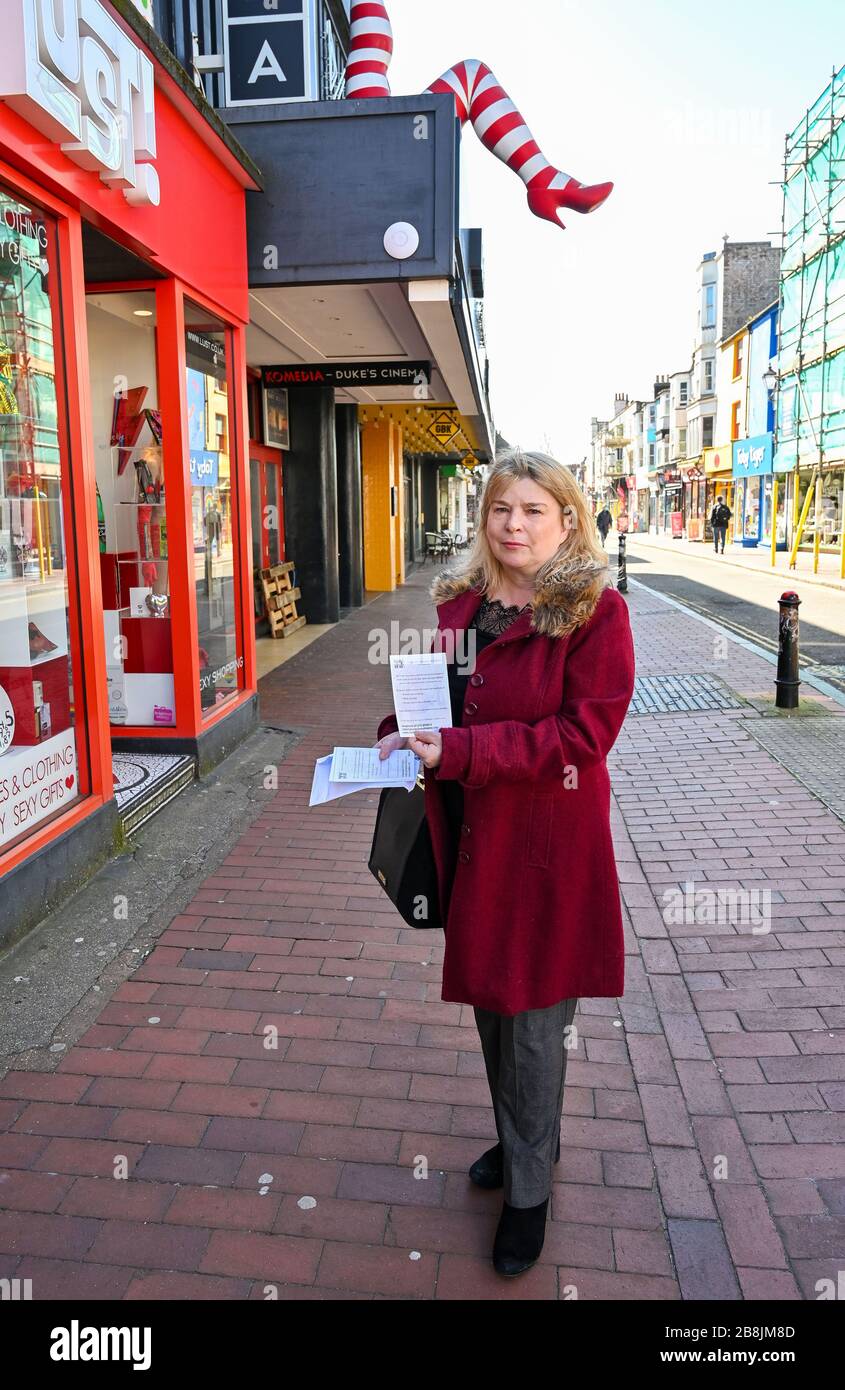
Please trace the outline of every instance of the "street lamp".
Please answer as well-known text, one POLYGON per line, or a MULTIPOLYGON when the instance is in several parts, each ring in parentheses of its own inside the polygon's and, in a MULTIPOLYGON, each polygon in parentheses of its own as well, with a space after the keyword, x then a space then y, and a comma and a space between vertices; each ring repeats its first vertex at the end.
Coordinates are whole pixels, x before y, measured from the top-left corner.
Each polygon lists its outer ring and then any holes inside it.
POLYGON ((763 373, 762 380, 769 396, 771 397, 776 387, 778 380, 778 375, 773 369, 769 368, 766 372, 763 373))

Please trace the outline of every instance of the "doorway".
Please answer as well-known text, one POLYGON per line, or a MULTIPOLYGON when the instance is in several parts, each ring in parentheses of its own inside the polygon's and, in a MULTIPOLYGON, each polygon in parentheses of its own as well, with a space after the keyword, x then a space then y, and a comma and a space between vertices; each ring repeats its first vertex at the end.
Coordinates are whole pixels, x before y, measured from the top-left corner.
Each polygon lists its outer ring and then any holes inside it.
POLYGON ((252 554, 257 635, 270 635, 260 578, 260 571, 285 561, 284 520, 283 455, 281 450, 270 448, 251 440, 249 446, 252 534, 252 554))

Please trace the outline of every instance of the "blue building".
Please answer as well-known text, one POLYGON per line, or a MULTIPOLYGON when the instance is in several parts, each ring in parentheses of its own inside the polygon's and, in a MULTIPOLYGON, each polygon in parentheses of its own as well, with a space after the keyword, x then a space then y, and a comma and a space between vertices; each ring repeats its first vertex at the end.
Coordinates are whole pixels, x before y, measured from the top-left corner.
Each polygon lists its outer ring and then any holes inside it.
MULTIPOLYGON (((772 530, 774 405, 772 388, 767 382, 767 375, 773 370, 778 348, 778 303, 774 302, 747 324, 747 366, 745 412, 745 437, 732 441, 732 469, 734 489, 734 541, 750 549, 762 543, 771 545, 772 530)), ((782 494, 778 501, 777 542, 779 549, 786 546, 785 498, 782 494)))

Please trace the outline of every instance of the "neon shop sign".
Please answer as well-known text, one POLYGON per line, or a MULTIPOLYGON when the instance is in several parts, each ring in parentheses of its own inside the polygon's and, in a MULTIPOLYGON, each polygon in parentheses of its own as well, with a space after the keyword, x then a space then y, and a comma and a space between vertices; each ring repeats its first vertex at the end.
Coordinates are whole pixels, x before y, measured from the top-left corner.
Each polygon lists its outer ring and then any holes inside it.
POLYGON ((84 169, 97 171, 105 184, 121 189, 130 205, 159 205, 160 197, 159 179, 153 161, 156 155, 153 63, 97 0, 3 0, 3 38, 0 47, 0 97, 84 169))

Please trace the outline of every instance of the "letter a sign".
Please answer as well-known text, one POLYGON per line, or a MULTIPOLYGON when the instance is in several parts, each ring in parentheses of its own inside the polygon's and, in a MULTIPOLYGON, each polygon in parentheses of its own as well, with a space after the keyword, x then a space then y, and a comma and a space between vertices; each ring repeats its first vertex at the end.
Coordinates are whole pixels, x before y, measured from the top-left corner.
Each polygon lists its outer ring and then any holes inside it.
POLYGON ((256 83, 260 77, 273 75, 279 83, 286 83, 287 79, 279 64, 278 60, 268 41, 264 41, 251 73, 247 81, 249 86, 256 83))
POLYGON ((313 99, 318 95, 311 56, 318 48, 315 30, 314 0, 275 0, 274 4, 260 0, 223 0, 224 16, 223 43, 227 105, 232 106, 268 105, 313 99))

